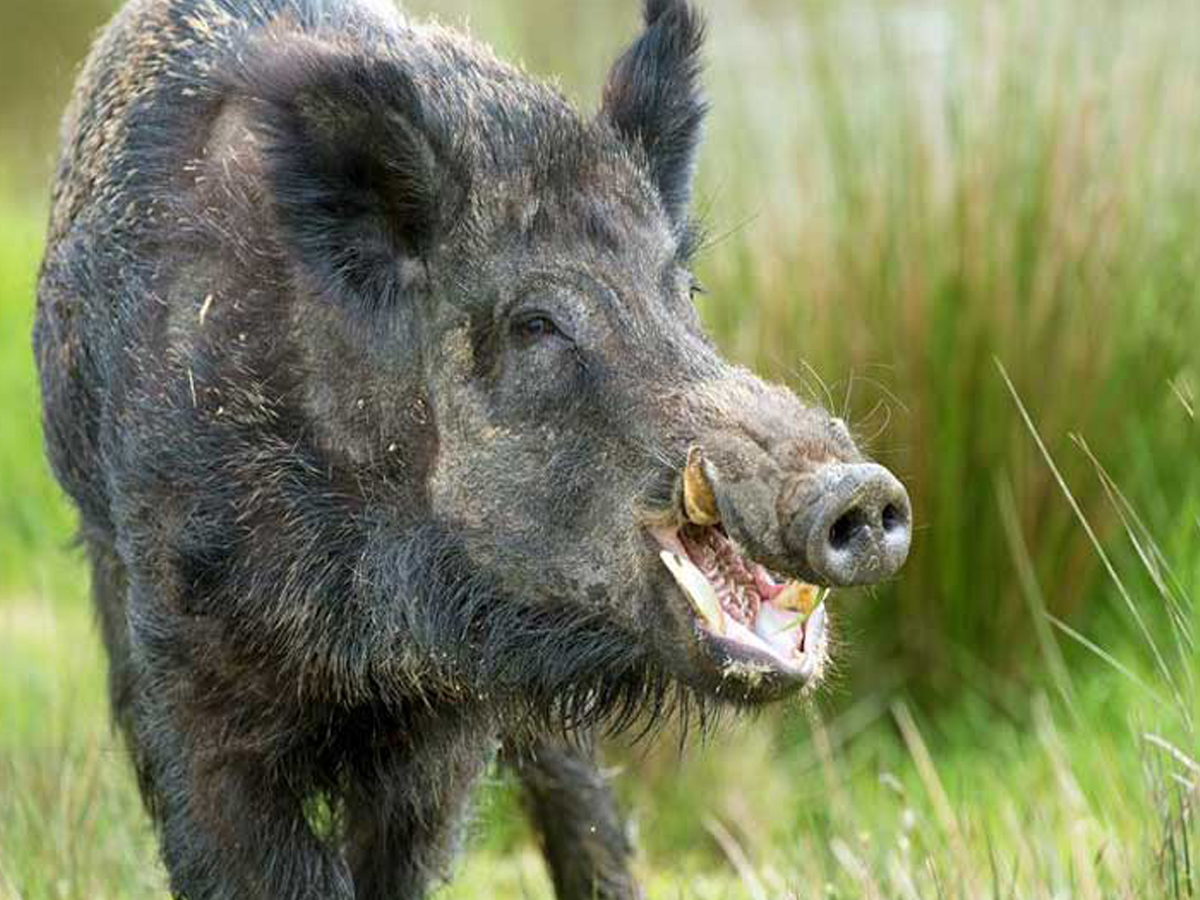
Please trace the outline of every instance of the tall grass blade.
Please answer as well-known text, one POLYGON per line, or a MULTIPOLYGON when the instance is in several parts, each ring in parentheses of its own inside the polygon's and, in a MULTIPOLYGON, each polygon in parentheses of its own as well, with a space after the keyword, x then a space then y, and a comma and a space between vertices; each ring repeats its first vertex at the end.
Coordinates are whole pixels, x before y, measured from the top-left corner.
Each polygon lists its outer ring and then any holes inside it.
POLYGON ((1144 619, 1133 600, 1123 580, 1116 570, 1108 554, 1079 505, 1042 439, 1002 362, 997 357, 994 362, 1031 436, 1080 524, 1086 533, 1111 580, 1115 585, 1134 621, 1152 652, 1161 675, 1170 688, 1177 704, 1182 710, 1186 706, 1174 677, 1144 619))
POLYGON ((1169 699, 1165 697, 1110 653, 1088 638, 1052 614, 1046 614, 1053 625, 1073 640, 1097 656, 1133 683, 1146 692, 1159 703, 1168 703, 1169 699))
POLYGON ((1037 637, 1042 655, 1057 690, 1077 724, 1080 720, 1070 676, 1061 652, 1049 624, 1048 613, 1028 549, 1021 532, 1016 503, 1009 480, 998 477, 994 481, 1003 524, 1016 567, 1022 590, 1028 605, 1029 621, 1037 637))

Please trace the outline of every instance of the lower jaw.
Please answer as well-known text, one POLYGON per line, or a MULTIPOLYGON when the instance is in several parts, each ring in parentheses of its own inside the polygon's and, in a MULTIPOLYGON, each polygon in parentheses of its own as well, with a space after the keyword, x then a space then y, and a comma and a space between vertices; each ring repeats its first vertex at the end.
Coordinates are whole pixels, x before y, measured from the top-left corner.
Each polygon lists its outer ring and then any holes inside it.
POLYGON ((699 650, 701 657, 690 666, 691 674, 685 680, 704 694, 717 700, 739 706, 754 707, 809 695, 821 684, 824 660, 813 667, 811 674, 792 669, 785 669, 754 651, 747 652, 739 646, 729 646, 726 639, 714 636, 704 640, 699 650))
POLYGON ((809 621, 815 628, 806 638, 807 650, 793 658, 785 661, 772 654, 738 640, 700 628, 700 640, 723 676, 729 678, 741 677, 753 673, 769 674, 783 680, 790 680, 805 684, 819 680, 826 661, 826 633, 825 612, 823 604, 814 611, 809 621))

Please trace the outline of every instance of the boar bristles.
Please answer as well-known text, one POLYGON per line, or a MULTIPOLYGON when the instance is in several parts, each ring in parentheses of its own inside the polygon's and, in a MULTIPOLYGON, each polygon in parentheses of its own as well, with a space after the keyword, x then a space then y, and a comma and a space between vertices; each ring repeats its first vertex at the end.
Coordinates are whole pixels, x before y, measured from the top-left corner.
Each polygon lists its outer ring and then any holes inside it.
POLYGON ((663 14, 672 9, 682 7, 686 10, 687 4, 682 0, 646 0, 644 11, 644 20, 647 27, 652 26, 661 18, 663 14))
MULTIPOLYGON (((590 611, 525 602, 492 583, 467 561, 456 539, 442 527, 430 524, 401 537, 380 542, 379 550, 366 553, 361 574, 365 582, 381 589, 380 603, 394 606, 396 617, 392 625, 423 658, 439 660, 438 671, 398 672, 401 678, 414 678, 413 685, 403 684, 401 693, 432 685, 469 685, 487 705, 504 716, 506 728, 512 732, 549 730, 566 737, 595 730, 642 741, 671 722, 684 737, 692 727, 702 732, 717 722, 721 709, 662 669, 640 644, 600 609, 590 611)), ((736 706, 736 696, 725 701, 736 706)))
POLYGON ((700 13, 683 0, 648 0, 645 9, 646 30, 614 64, 605 87, 601 112, 624 138, 639 147, 646 157, 651 176, 670 219, 680 228, 685 227, 697 151, 708 106, 700 86, 705 25, 700 13))

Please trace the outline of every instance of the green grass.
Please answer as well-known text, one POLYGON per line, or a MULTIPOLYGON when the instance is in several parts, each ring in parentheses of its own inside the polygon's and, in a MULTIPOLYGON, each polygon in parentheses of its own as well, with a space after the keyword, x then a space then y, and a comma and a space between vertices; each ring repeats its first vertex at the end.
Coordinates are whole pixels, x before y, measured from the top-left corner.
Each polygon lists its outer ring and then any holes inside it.
MULTIPOLYGON (((643 875, 653 898, 828 897, 1196 897, 1200 892, 1198 635, 1200 631, 1200 215, 1200 8, 1186 0, 992 4, 732 0, 710 5, 713 115, 698 193, 713 235, 698 273, 709 290, 701 311, 726 352, 846 414, 871 449, 910 484, 919 529, 904 576, 875 593, 840 597, 841 660, 836 680, 812 707, 779 709, 730 727, 679 757, 673 742, 611 751, 619 788, 638 825, 643 875)), ((22 27, 0 27, 0 74, 29 88, 0 114, 0 214, 0 899, 162 896, 154 842, 104 706, 103 659, 88 608, 84 567, 69 546, 74 519, 43 465, 29 337, 49 143, 48 108, 60 109, 74 54, 108 2, 55 0, 71 17, 17 4, 0 9, 22 27), (41 60, 4 51, 12 33, 53 60, 26 79, 15 77, 41 60)), ((421 0, 453 22, 470 12, 475 32, 536 71, 561 75, 562 88, 589 108, 618 41, 614 4, 421 0)), ((510 786, 497 778, 484 788, 461 878, 442 896, 548 897, 548 886, 510 786)), ((633 0, 620 21, 633 30, 633 0)))
MULTIPOLYGON (((1072 679, 1070 705, 1038 696, 1029 706, 1003 713, 975 697, 949 717, 916 716, 900 700, 885 708, 866 701, 835 714, 817 709, 790 712, 780 722, 723 733, 679 759, 671 742, 626 756, 618 781, 638 825, 645 853, 640 862, 653 896, 686 898, 795 897, 1189 897, 1200 887, 1194 855, 1184 864, 1183 846, 1196 847, 1196 774, 1181 765, 1143 735, 1154 734, 1183 750, 1196 747, 1196 734, 1176 709, 1104 668, 1072 679), (1187 886, 1172 893, 1173 878, 1187 886)), ((9 600, 0 607, 0 708, 6 712, 0 747, 0 895, 15 898, 128 898, 164 895, 152 837, 140 809, 122 752, 105 723, 101 684, 102 660, 84 612, 9 600)), ((519 830, 500 818, 515 806, 503 783, 487 789, 471 853, 445 898, 550 896, 534 849, 519 830)), ((1172 656, 1175 676, 1196 678, 1172 656)), ((1149 673, 1141 673, 1155 692, 1164 687, 1149 673)))

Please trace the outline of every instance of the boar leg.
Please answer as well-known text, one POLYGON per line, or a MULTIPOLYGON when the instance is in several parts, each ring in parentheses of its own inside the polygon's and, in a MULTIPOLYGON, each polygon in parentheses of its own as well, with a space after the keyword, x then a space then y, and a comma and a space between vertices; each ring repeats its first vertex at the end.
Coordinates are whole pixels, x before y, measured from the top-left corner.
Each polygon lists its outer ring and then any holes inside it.
POLYGON ((154 801, 147 764, 140 751, 134 730, 133 704, 136 688, 136 672, 130 649, 126 611, 127 581, 124 567, 109 543, 88 536, 86 542, 92 572, 91 588, 94 605, 108 658, 108 679, 109 699, 112 716, 131 755, 143 801, 149 807, 154 801))
POLYGON ((306 816, 303 796, 288 776, 288 763, 265 752, 253 741, 239 741, 242 711, 212 698, 227 687, 196 671, 193 647, 214 645, 204 639, 204 619, 180 616, 174 611, 186 604, 162 586, 143 582, 115 567, 115 560, 99 559, 96 564, 98 598, 106 643, 120 649, 112 682, 119 723, 128 728, 145 802, 156 823, 171 895, 189 900, 356 900, 350 873, 339 847, 315 833, 306 816), (117 606, 115 594, 127 580, 127 606, 117 606), (122 621, 129 623, 126 642, 122 621), (170 598, 157 604, 149 598, 170 598))
POLYGON ((506 757, 521 779, 526 806, 540 838, 558 900, 633 900, 642 896, 629 869, 632 848, 612 791, 597 766, 593 750, 587 746, 573 746, 544 739, 526 747, 506 749, 506 757))
POLYGON ((433 722, 392 738, 393 748, 379 748, 353 765, 345 798, 347 820, 346 853, 353 875, 356 900, 413 900, 426 896, 430 885, 447 877, 455 854, 472 790, 494 751, 494 740, 467 729, 460 730, 451 722, 433 722), (427 739, 414 744, 416 733, 427 739))
POLYGON ((316 836, 307 823, 300 800, 264 766, 239 760, 213 761, 195 753, 156 715, 151 739, 141 714, 137 725, 152 784, 151 806, 159 826, 162 859, 168 872, 172 896, 194 900, 353 900, 355 894, 348 868, 337 849, 316 836))

